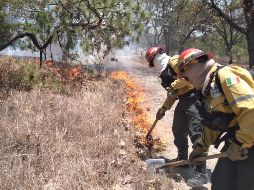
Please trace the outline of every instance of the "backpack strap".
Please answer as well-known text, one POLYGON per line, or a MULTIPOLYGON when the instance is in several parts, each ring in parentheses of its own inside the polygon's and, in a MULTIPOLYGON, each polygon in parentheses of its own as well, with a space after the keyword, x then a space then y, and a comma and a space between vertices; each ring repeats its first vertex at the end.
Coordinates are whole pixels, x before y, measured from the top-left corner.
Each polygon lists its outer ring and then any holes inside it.
MULTIPOLYGON (((226 66, 218 66, 215 72, 216 72, 215 75, 215 82, 218 88, 222 94, 224 94, 221 83, 218 76, 218 71, 222 68, 226 66)), ((254 70, 250 69, 246 69, 250 74, 251 75, 253 80, 254 80, 254 70)))
POLYGON ((224 67, 226 66, 218 66, 216 70, 215 77, 215 83, 217 86, 219 90, 222 94, 224 94, 220 80, 218 76, 218 74, 219 70, 223 68, 224 67))
MULTIPOLYGON (((223 68, 224 67, 226 66, 223 65, 218 65, 215 71, 211 73, 210 78, 210 80, 205 90, 205 96, 208 96, 210 92, 211 86, 212 81, 215 76, 215 83, 217 86, 220 92, 224 95, 225 93, 224 94, 223 89, 219 78, 218 75, 219 70, 223 68)), ((246 69, 251 75, 254 81, 254 70, 250 69, 246 69)), ((224 104, 227 105, 228 105, 228 102, 226 98, 225 99, 224 104)))
POLYGON ((222 94, 223 92, 222 88, 218 75, 219 70, 223 68, 224 67, 226 66, 218 65, 215 71, 210 74, 210 78, 206 88, 204 92, 204 95, 207 96, 209 95, 211 87, 211 84, 215 76, 215 82, 218 87, 218 88, 222 94))

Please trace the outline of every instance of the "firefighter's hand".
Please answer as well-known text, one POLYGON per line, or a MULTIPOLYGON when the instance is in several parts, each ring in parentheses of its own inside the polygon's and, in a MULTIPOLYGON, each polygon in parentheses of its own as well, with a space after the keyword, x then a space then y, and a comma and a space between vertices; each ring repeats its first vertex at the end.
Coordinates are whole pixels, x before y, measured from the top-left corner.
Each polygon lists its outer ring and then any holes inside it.
POLYGON ((166 109, 162 107, 160 108, 159 109, 156 114, 156 118, 157 120, 161 120, 165 115, 166 109))
POLYGON ((189 156, 189 160, 192 162, 194 158, 202 157, 203 156, 207 155, 208 148, 204 146, 199 143, 194 143, 192 152, 191 152, 189 156))
POLYGON ((230 145, 226 152, 227 152, 228 158, 233 161, 240 160, 244 160, 248 158, 248 151, 247 149, 242 147, 239 145, 233 140, 229 140, 230 144, 230 145))

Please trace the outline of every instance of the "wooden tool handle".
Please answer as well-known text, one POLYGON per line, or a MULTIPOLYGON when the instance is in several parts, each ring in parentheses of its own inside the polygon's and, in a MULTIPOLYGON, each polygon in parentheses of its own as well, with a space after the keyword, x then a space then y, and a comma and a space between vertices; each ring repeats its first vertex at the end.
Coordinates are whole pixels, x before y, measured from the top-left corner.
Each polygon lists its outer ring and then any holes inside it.
POLYGON ((205 161, 211 159, 220 158, 227 157, 227 153, 225 152, 223 152, 218 154, 206 156, 200 157, 193 159, 193 161, 187 160, 182 160, 174 162, 168 163, 165 164, 157 168, 157 170, 162 169, 168 167, 173 167, 183 165, 190 164, 192 163, 205 161))
POLYGON ((153 123, 146 136, 146 140, 148 138, 156 125, 158 121, 157 118, 153 123))

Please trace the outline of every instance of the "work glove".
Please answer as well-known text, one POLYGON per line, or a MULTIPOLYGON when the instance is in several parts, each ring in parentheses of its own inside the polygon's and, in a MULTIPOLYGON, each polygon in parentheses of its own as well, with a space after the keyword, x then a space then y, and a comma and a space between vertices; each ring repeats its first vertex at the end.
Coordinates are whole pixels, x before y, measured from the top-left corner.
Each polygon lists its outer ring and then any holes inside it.
MULTIPOLYGON (((198 142, 195 142, 193 145, 192 149, 193 147, 193 149, 189 156, 189 159, 192 163, 193 161, 193 159, 196 158, 201 157, 207 155, 208 147, 207 147, 203 145, 198 142)), ((195 164, 200 164, 199 162, 195 162, 195 164)))
POLYGON ((159 108, 156 114, 156 118, 157 120, 161 120, 165 115, 166 109, 162 107, 160 108, 159 108))
POLYGON ((227 152, 227 155, 230 160, 235 161, 240 160, 244 160, 248 158, 248 150, 245 148, 241 147, 239 143, 235 140, 237 139, 230 139, 229 142, 230 143, 229 147, 226 152, 227 152))

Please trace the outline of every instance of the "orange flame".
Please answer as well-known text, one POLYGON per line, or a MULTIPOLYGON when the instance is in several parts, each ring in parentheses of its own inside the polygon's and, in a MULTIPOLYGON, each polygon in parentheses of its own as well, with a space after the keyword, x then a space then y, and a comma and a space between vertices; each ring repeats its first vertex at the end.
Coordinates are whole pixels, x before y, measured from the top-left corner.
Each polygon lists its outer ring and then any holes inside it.
POLYGON ((145 96, 143 90, 139 85, 134 82, 126 72, 120 71, 118 72, 112 72, 111 77, 115 79, 122 80, 126 83, 127 87, 127 101, 126 105, 129 112, 134 113, 134 117, 133 117, 132 121, 135 127, 141 131, 142 133, 146 134, 148 130, 151 125, 151 122, 148 117, 146 113, 146 110, 142 104, 145 102, 145 96))
POLYGON ((80 75, 81 73, 81 68, 79 67, 75 67, 77 68, 73 68, 69 70, 68 74, 71 79, 73 79, 80 75))
POLYGON ((51 60, 47 60, 46 62, 45 60, 45 65, 48 66, 53 66, 54 64, 55 63, 51 60))

